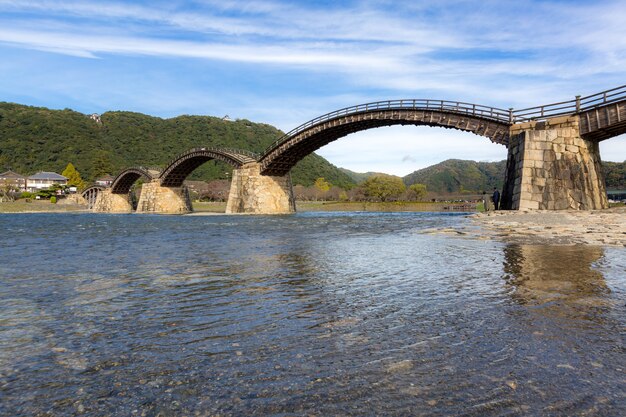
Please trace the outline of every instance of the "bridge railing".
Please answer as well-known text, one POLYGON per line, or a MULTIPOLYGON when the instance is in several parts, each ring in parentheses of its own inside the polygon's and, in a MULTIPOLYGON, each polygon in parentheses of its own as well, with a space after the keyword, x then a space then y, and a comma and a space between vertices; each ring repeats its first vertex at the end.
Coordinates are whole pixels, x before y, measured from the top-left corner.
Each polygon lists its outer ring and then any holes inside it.
POLYGON ((120 177, 120 176, 128 171, 133 170, 145 173, 150 174, 150 171, 156 171, 161 172, 162 168, 160 167, 135 166, 132 166, 127 168, 123 170, 115 176, 114 180, 112 182, 112 186, 120 177))
POLYGON ((80 192, 81 194, 88 190, 93 188, 94 189, 98 188, 100 189, 104 189, 108 188, 107 186, 95 183, 96 182, 94 182, 86 185, 80 192))
POLYGON ((206 151, 220 153, 228 153, 242 155, 247 156, 254 159, 254 160, 258 160, 260 156, 259 154, 246 150, 229 148, 210 146, 206 147, 196 147, 178 155, 170 161, 176 161, 188 154, 196 152, 206 151))
POLYGON ((276 147, 288 138, 293 136, 313 126, 341 116, 347 116, 366 112, 382 110, 416 110, 439 111, 449 111, 461 114, 469 115, 494 121, 508 124, 512 123, 512 109, 507 110, 498 108, 463 102, 443 100, 423 99, 403 99, 399 100, 391 100, 367 103, 340 109, 323 115, 309 121, 293 129, 282 136, 265 149, 264 155, 272 149, 276 147))
POLYGON ((613 103, 626 100, 626 85, 622 86, 584 97, 578 96, 573 100, 516 110, 513 111, 513 122, 540 121, 552 117, 575 114, 590 110, 613 103))

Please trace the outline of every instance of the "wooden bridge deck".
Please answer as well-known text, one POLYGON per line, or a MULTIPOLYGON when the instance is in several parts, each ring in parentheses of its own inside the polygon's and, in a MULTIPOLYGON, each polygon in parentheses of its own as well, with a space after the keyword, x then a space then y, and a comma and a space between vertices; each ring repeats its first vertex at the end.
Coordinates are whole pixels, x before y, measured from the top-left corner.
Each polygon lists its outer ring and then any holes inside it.
POLYGON ((589 140, 600 141, 626 133, 626 100, 624 100, 580 113, 580 132, 582 137, 589 140))

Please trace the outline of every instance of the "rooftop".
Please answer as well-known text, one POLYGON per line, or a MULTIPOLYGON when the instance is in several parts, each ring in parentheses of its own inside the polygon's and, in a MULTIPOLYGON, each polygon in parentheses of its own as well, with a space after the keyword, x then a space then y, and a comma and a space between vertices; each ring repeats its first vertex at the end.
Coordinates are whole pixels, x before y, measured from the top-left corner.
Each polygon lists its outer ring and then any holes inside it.
POLYGON ((19 174, 11 170, 5 172, 0 174, 0 178, 5 179, 25 179, 26 177, 19 174))
POLYGON ((59 174, 52 172, 39 172, 27 178, 30 180, 67 180, 67 178, 59 174))

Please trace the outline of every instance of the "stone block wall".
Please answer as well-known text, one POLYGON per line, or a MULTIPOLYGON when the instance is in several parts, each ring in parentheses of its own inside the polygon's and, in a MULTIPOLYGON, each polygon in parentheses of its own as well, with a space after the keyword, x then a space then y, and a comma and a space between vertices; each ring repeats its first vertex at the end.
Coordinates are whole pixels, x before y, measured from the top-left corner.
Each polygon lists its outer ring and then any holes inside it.
POLYGON ((549 119, 544 122, 531 122, 515 125, 511 127, 507 169, 503 194, 503 209, 528 209, 561 210, 565 209, 584 210, 600 209, 608 207, 604 178, 602 170, 598 143, 586 140, 580 137, 578 116, 568 116, 549 119))
POLYGON ((160 180, 157 179, 142 185, 141 193, 137 208, 137 212, 145 213, 168 214, 184 214, 192 211, 192 207, 188 191, 186 187, 165 187, 160 185, 160 180))
POLYGON ((132 208, 128 194, 115 194, 111 192, 111 189, 100 190, 97 196, 93 209, 94 212, 115 213, 128 213, 132 212, 132 208))
POLYGON ((266 176, 260 174, 260 165, 257 163, 248 163, 237 169, 233 170, 233 175, 229 197, 227 204, 226 213, 272 214, 282 214, 295 212, 295 203, 290 175, 280 176, 266 176))

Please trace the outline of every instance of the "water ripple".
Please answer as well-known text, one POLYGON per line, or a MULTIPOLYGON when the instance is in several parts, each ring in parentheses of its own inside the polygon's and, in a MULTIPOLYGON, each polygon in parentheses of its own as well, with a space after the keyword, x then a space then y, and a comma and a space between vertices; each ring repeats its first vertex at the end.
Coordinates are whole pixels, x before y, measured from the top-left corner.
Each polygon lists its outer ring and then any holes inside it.
POLYGON ((624 338, 626 326, 626 250, 622 248, 504 245, 498 242, 423 234, 419 231, 467 223, 459 214, 405 213, 301 213, 294 216, 221 216, 201 217, 32 214, 0 216, 0 415, 423 415, 442 416, 573 415, 621 415, 626 409, 624 338))

